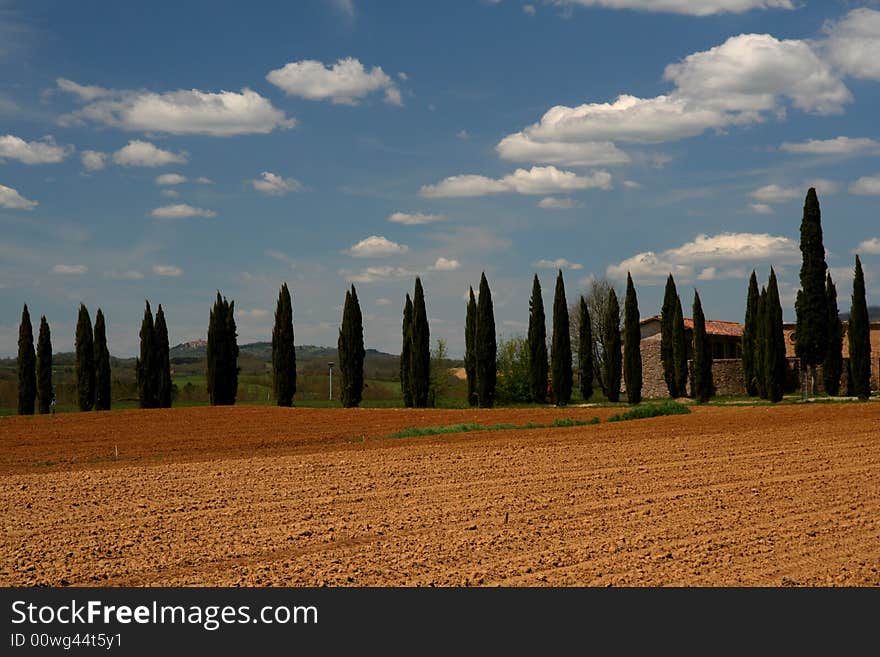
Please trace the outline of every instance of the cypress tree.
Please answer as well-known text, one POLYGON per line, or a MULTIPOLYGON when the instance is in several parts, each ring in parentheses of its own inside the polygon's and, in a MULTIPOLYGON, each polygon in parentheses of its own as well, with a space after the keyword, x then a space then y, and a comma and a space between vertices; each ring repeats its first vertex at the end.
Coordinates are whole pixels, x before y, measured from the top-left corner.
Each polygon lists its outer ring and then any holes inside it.
POLYGON ((490 289, 484 271, 479 286, 479 298, 477 304, 475 338, 476 389, 479 406, 483 408, 491 408, 494 404, 497 375, 496 362, 497 348, 495 330, 494 312, 490 289))
POLYGON ((531 394, 533 401, 540 403, 547 403, 547 382, 549 369, 546 339, 546 321, 540 283, 535 273, 529 307, 528 343, 529 359, 529 371, 531 394))
POLYGON ((170 368, 170 351, 167 324, 161 303, 157 309, 154 326, 154 332, 153 347, 155 351, 153 362, 155 368, 156 394, 157 408, 170 408, 172 404, 173 391, 170 368))
POLYGON ((775 403, 781 400, 783 396, 786 373, 786 362, 783 326, 783 317, 775 272, 771 266, 770 276, 767 289, 767 297, 765 305, 766 341, 764 360, 767 399, 775 403))
POLYGON ((673 277, 670 272, 667 279, 663 303, 661 311, 661 360, 664 378, 671 398, 678 398, 681 394, 677 384, 673 342, 673 324, 676 304, 678 303, 678 295, 673 277))
POLYGON ((32 324, 26 303, 23 308, 22 317, 19 330, 17 365, 18 383, 18 415, 34 415, 37 390, 36 361, 32 324))
POLYGON ((870 396, 871 354, 870 329, 864 277, 859 255, 855 259, 855 267, 849 324, 847 330, 849 346, 850 372, 851 384, 855 395, 862 400, 867 400, 870 396))
POLYGON ((272 335, 272 351, 273 387, 277 405, 284 407, 292 406, 296 388, 296 362, 294 340, 292 301, 288 287, 285 281, 281 286, 275 312, 275 318, 272 335))
POLYGON ((111 410, 111 373, 109 349, 107 344, 105 320, 102 310, 98 308, 94 325, 94 338, 96 381, 95 404, 95 410, 111 410))
POLYGON ((469 299, 466 312, 465 335, 465 369, 467 381, 467 392, 468 402, 471 407, 476 406, 478 402, 476 377, 476 338, 477 304, 472 287, 469 287, 469 299))
POLYGON ((757 306, 754 357, 755 386, 758 396, 763 399, 767 399, 766 355, 768 338, 767 321, 767 292, 766 287, 762 286, 758 299, 757 306))
MULTIPOLYGON (((140 408, 145 409, 158 407, 157 384, 155 361, 154 334, 154 320, 149 301, 146 301, 144 315, 140 332, 140 354, 136 362, 136 374, 140 408)), ((209 372, 210 368, 210 358, 209 360, 209 372)))
POLYGON ((840 387, 840 381, 843 365, 842 349, 843 337, 842 323, 839 317, 839 312, 836 287, 829 272, 826 279, 827 318, 828 324, 827 332, 828 338, 828 346, 823 366, 823 381, 826 393, 831 396, 838 396, 840 387))
POLYGON ((209 397, 212 405, 234 405, 237 395, 238 369, 237 360, 239 353, 237 342, 237 330, 234 318, 234 301, 230 302, 220 295, 218 290, 216 300, 210 314, 207 345, 207 368, 206 375, 209 397))
POLYGON ((363 339, 362 317, 355 288, 352 284, 350 291, 347 291, 343 312, 343 318, 338 341, 338 352, 341 380, 341 402, 344 407, 357 407, 362 400, 363 382, 363 364, 365 353, 363 339))
POLYGON ((579 304, 578 366, 580 383, 580 390, 584 401, 590 400, 593 392, 593 345, 591 321, 587 304, 585 299, 581 294, 579 304))
POLYGON ((413 305, 409 294, 407 292, 404 305, 402 328, 402 344, 400 360, 400 379, 404 402, 405 407, 412 407, 414 403, 412 385, 412 337, 413 305))
POLYGON ((693 363, 692 396, 699 403, 706 403, 712 396, 712 358, 711 349, 706 332, 705 319, 699 295, 695 290, 693 309, 693 363))
POLYGON ((741 354, 743 374, 746 391, 749 396, 756 396, 758 392, 756 380, 755 352, 756 348, 758 313, 758 304, 759 296, 756 273, 753 269, 749 280, 743 334, 741 341, 741 354))
POLYGON ((93 331, 89 313, 82 303, 79 310, 75 342, 75 367, 78 397, 78 404, 80 411, 89 411, 93 409, 95 400, 96 377, 93 331))
POLYGON ((806 195, 800 232, 800 247, 802 254, 802 264, 800 272, 800 281, 801 289, 796 301, 796 353, 801 362, 801 370, 805 374, 808 367, 810 372, 809 388, 812 395, 814 385, 817 365, 823 362, 828 346, 827 327, 827 306, 825 281, 827 269, 821 224, 821 213, 815 189, 811 187, 806 195))
POLYGON ((412 341, 411 364, 411 379, 413 395, 413 406, 420 408, 424 408, 428 406, 430 388, 430 335, 423 288, 419 277, 416 277, 413 300, 412 341))
POLYGON ((621 369, 621 349, 620 316, 619 304, 615 290, 610 287, 607 301, 603 326, 602 346, 603 350, 603 379, 606 383, 606 395, 609 401, 618 402, 620 397, 621 369))
POLYGON ((674 312, 672 322, 672 339, 675 385, 677 393, 681 396, 687 396, 688 372, 687 341, 682 308, 681 304, 680 297, 676 295, 674 312))
POLYGON ((50 330, 46 319, 43 315, 41 319, 36 354, 36 372, 39 414, 50 414, 53 394, 52 373, 52 350, 50 330))
POLYGON ((624 377, 628 404, 637 404, 641 401, 642 381, 642 363, 640 347, 641 338, 640 323, 640 318, 636 293, 631 277, 628 271, 624 310, 624 377))
POLYGON ((556 281, 554 299, 553 330, 551 348, 551 365, 553 389, 557 406, 567 405, 571 399, 573 381, 569 318, 562 273, 559 269, 556 281))

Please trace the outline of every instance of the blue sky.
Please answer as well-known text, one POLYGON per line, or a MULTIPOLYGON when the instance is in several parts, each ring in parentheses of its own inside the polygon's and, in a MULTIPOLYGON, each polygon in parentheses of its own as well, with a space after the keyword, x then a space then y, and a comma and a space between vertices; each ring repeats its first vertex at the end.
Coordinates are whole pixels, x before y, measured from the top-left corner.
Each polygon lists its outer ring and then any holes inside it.
POLYGON ((445 338, 453 355, 462 354, 465 295, 485 269, 492 288, 498 333, 506 337, 525 332, 532 275, 539 273, 549 309, 556 270, 563 268, 569 303, 597 276, 620 281, 632 271, 643 317, 658 312, 666 273, 673 271, 686 306, 698 288, 708 317, 741 320, 748 273, 755 267, 764 281, 772 264, 779 274, 786 319, 792 319, 799 265, 798 234, 804 196, 812 184, 819 192, 828 258, 844 310, 849 304, 853 252, 862 254, 872 303, 880 273, 880 139, 876 119, 880 98, 880 3, 826 0, 594 0, 410 2, 359 1, 127 3, 0 0, 0 355, 14 355, 22 302, 51 322, 55 350, 71 349, 78 303, 105 311, 112 353, 134 355, 144 298, 165 307, 172 343, 203 338, 216 289, 235 301, 240 343, 269 339, 278 287, 286 279, 293 292, 297 343, 335 345, 346 287, 355 283, 364 315, 366 346, 398 353, 403 296, 422 275, 433 337, 445 338))

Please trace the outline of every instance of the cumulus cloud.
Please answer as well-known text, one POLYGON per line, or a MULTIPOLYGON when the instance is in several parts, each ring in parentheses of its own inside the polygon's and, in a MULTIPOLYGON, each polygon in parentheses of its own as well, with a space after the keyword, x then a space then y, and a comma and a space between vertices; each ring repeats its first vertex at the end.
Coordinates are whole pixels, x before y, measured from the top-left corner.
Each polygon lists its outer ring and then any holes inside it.
POLYGON ((135 270, 127 270, 121 272, 115 271, 105 272, 105 277, 118 280, 141 280, 145 277, 142 272, 135 270))
POLYGON ((354 283, 369 283, 408 278, 412 276, 413 272, 401 267, 384 266, 368 267, 358 272, 353 272, 342 270, 339 273, 347 280, 354 283))
POLYGON ((284 178, 276 174, 265 171, 261 173, 261 179, 256 179, 251 181, 254 188, 258 191, 264 194, 276 196, 282 196, 294 192, 298 192, 303 189, 303 185, 298 181, 292 178, 284 178))
POLYGON ((774 212, 771 206, 765 203, 753 203, 748 206, 752 212, 756 214, 765 215, 773 214, 774 212))
POLYGON ((29 165, 38 164, 57 163, 63 161, 72 150, 68 147, 58 146, 51 137, 46 137, 42 140, 29 142, 10 134, 0 136, 0 162, 5 159, 12 159, 29 165))
POLYGON ((630 180, 624 180, 623 183, 624 187, 628 188, 629 189, 639 189, 643 186, 642 185, 636 181, 630 180))
POLYGON ((81 85, 69 80, 59 79, 57 83, 60 89, 74 95, 85 106, 60 118, 61 125, 69 125, 84 122, 95 122, 129 131, 146 132, 161 132, 173 134, 199 134, 223 137, 244 134, 266 134, 278 128, 292 128, 296 122, 274 107, 269 100, 247 88, 237 91, 204 92, 196 89, 171 91, 160 93, 143 90, 112 90, 81 85))
POLYGON ((92 150, 86 150, 81 153, 81 161, 83 165, 87 170, 92 171, 100 170, 106 167, 108 157, 106 153, 92 150))
POLYGON ((155 265, 152 269, 153 273, 159 276, 172 277, 178 277, 183 274, 183 270, 177 266, 171 265, 155 265))
POLYGON ((522 131, 504 137, 496 146, 496 151, 503 160, 572 166, 622 165, 631 162, 630 156, 609 141, 566 142, 562 141, 536 141, 522 131))
POLYGON ((543 269, 562 269, 579 270, 583 268, 582 264, 571 262, 564 258, 559 258, 554 260, 542 259, 532 263, 532 267, 543 269))
POLYGON ((519 169, 500 179, 494 179, 479 175, 460 175, 448 177, 435 185, 426 185, 421 188, 419 194, 431 198, 456 197, 471 197, 510 192, 522 194, 549 194, 597 188, 607 190, 611 188, 611 175, 604 171, 597 171, 588 176, 580 176, 572 172, 560 170, 553 166, 539 167, 528 169, 519 169))
POLYGON ((172 164, 187 164, 187 156, 186 152, 176 153, 161 149, 150 142, 139 140, 131 140, 127 145, 113 154, 113 160, 117 165, 128 166, 157 167, 172 164))
POLYGON ((370 257, 385 256, 405 253, 409 247, 394 242, 387 239, 383 236, 371 235, 352 246, 348 251, 349 254, 356 257, 370 257))
POLYGON ((194 217, 212 218, 216 216, 216 212, 211 210, 199 208, 186 204, 173 204, 175 205, 162 206, 151 211, 151 217, 159 219, 180 219, 194 217))
POLYGON ((780 145, 780 151, 797 154, 840 156, 853 156, 868 153, 875 153, 880 151, 880 141, 868 138, 852 138, 841 136, 831 139, 820 140, 812 139, 805 142, 795 143, 786 142, 780 145))
POLYGON ((786 9, 790 10, 795 8, 791 0, 553 0, 554 4, 562 6, 578 5, 588 7, 599 7, 611 9, 620 9, 681 14, 695 16, 705 16, 728 13, 741 13, 755 9, 786 9))
POLYGON ((56 264, 52 269, 52 273, 64 275, 79 275, 87 273, 88 269, 85 265, 56 264))
POLYGON ((420 213, 415 213, 395 212, 388 216, 388 221, 395 223, 406 225, 422 225, 441 221, 445 218, 443 214, 420 213))
POLYGON ((157 185, 177 185, 186 183, 188 179, 183 175, 175 173, 170 173, 166 174, 163 174, 157 177, 155 181, 157 185))
POLYGON ((196 178, 195 182, 198 184, 205 184, 209 185, 213 184, 213 182, 210 178, 203 176, 199 176, 201 177, 196 178))
POLYGON ((180 193, 174 189, 162 189, 160 193, 161 196, 167 198, 178 198, 180 195, 180 193))
POLYGON ((844 73, 853 77, 872 80, 880 80, 880 11, 864 8, 858 8, 851 11, 840 21, 827 24, 826 29, 828 37, 824 45, 832 62, 844 73))
POLYGON ((784 188, 775 184, 770 184, 751 191, 750 196, 761 203, 778 203, 795 199, 806 193, 794 188, 784 188))
POLYGON ((880 195, 880 174, 872 176, 865 176, 861 177, 850 185, 849 188, 850 193, 860 195, 880 195))
POLYGON ((282 68, 270 71, 266 77, 269 82, 283 90, 288 95, 301 97, 310 100, 330 100, 336 104, 356 105, 359 100, 376 91, 385 91, 385 103, 401 105, 400 92, 391 78, 380 67, 375 66, 368 71, 359 60, 352 57, 339 59, 331 68, 316 60, 306 60, 288 63, 282 68))
POLYGON ((31 210, 38 205, 38 202, 30 200, 22 196, 16 189, 0 184, 0 207, 11 209, 20 209, 31 210))
POLYGON ((451 259, 443 257, 438 257, 434 264, 429 268, 433 271, 453 271, 460 268, 460 262, 455 259, 451 259))
POLYGON ((880 255, 880 238, 871 238, 861 242, 852 252, 857 254, 880 255))
POLYGON ((567 197, 563 198, 549 196, 542 199, 537 203, 537 207, 544 209, 564 210, 583 207, 583 204, 567 197))
POLYGON ((697 276, 697 280, 702 280, 706 281, 732 279, 745 279, 748 275, 744 268, 739 268, 724 270, 720 270, 713 266, 702 269, 697 276))

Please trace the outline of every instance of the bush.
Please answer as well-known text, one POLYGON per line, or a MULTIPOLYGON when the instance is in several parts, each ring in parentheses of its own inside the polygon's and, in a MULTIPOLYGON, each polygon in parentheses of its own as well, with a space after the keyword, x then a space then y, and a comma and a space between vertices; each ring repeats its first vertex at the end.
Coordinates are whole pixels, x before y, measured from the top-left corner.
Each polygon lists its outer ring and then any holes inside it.
POLYGON ((496 386, 496 400, 503 403, 527 403, 532 401, 532 396, 530 383, 529 352, 527 340, 519 335, 509 339, 500 339, 497 348, 497 368, 498 374, 496 386))
POLYGON ((632 408, 621 414, 611 416, 608 421, 613 422, 629 420, 642 419, 667 415, 673 415, 688 414, 692 411, 686 406, 673 401, 667 401, 661 403, 640 405, 632 408))

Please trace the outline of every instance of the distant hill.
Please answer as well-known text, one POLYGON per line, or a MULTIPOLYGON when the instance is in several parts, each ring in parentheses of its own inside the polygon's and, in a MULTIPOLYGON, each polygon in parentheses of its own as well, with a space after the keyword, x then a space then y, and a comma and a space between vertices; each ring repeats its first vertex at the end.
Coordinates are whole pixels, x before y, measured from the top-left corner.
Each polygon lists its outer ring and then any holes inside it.
MULTIPOLYGON (((338 350, 334 347, 328 347, 309 345, 297 345, 295 348, 297 359, 309 360, 314 359, 324 359, 328 361, 336 360, 338 350)), ((182 343, 170 348, 170 358, 205 358, 207 344, 205 340, 182 343)), ((240 355, 248 355, 260 360, 271 361, 271 342, 263 341, 239 345, 240 355)), ((392 358, 397 359, 399 355, 386 353, 375 349, 366 349, 366 357, 381 358, 392 358)))

